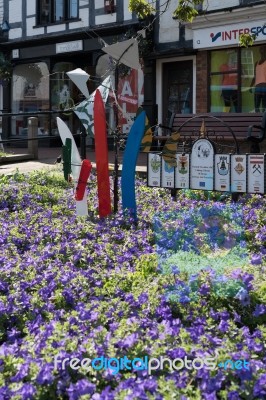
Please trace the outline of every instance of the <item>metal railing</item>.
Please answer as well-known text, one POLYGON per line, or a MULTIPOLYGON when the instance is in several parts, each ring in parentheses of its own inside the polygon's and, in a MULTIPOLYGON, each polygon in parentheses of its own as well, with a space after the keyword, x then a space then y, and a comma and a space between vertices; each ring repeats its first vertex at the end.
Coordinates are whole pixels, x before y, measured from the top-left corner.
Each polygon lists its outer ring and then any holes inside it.
MULTIPOLYGON (((53 110, 41 111, 21 112, 17 113, 9 112, 4 112, 0 113, 0 117, 3 123, 3 118, 8 118, 13 119, 14 117, 18 117, 27 118, 27 126, 24 121, 24 125, 23 129, 27 130, 27 134, 20 134, 20 137, 14 137, 4 138, 4 139, 0 137, 0 144, 5 144, 12 145, 12 143, 16 144, 19 142, 27 142, 29 154, 33 154, 33 158, 38 158, 38 141, 47 140, 55 140, 60 138, 59 134, 53 135, 49 135, 45 134, 41 135, 38 134, 39 124, 39 116, 46 116, 44 115, 52 116, 56 116, 65 115, 71 113, 75 116, 73 109, 69 109, 65 110, 53 110), (35 142, 37 144, 30 144, 35 142)), ((80 133, 78 134, 73 134, 73 138, 80 138, 80 142, 81 154, 82 158, 86 158, 86 139, 87 135, 83 126, 78 118, 76 116, 78 123, 79 121, 80 133)), ((48 122, 51 130, 51 117, 48 122)), ((11 121, 8 121, 7 125, 11 126, 11 121)))

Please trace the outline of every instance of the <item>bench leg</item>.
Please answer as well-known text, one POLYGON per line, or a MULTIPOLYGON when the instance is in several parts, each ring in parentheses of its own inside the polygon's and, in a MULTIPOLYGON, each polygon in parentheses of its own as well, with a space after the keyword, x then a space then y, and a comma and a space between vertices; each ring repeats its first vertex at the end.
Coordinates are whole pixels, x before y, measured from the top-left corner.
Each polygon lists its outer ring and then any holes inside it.
POLYGON ((233 202, 237 202, 239 198, 240 194, 241 193, 232 193, 231 196, 231 198, 233 202))
POLYGON ((250 153, 260 153, 260 147, 259 143, 253 142, 250 144, 250 153))

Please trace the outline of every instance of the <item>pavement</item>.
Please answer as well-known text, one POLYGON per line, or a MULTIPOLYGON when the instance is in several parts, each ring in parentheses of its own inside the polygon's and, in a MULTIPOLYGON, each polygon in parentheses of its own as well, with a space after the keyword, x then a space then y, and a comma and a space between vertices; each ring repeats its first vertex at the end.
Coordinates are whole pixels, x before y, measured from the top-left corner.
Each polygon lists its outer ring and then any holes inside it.
MULTIPOLYGON (((62 149, 61 147, 56 148, 54 147, 39 147, 38 156, 38 160, 33 160, 10 162, 6 162, 0 163, 0 174, 9 175, 14 174, 17 170, 21 173, 29 173, 34 171, 43 170, 57 169, 62 170, 62 164, 57 164, 56 159, 61 155, 62 149)), ((140 153, 137 162, 136 172, 140 174, 146 175, 147 169, 147 153, 140 153)), ((10 148, 6 147, 4 151, 11 155, 28 154, 27 148, 10 148)), ((88 148, 86 150, 86 158, 92 162, 92 167, 96 169, 95 158, 95 151, 88 148)), ((114 164, 115 156, 114 151, 110 150, 108 155, 109 163, 109 169, 111 172, 114 168, 114 164)), ((119 165, 120 172, 122 168, 123 152, 120 150, 118 159, 119 165)))

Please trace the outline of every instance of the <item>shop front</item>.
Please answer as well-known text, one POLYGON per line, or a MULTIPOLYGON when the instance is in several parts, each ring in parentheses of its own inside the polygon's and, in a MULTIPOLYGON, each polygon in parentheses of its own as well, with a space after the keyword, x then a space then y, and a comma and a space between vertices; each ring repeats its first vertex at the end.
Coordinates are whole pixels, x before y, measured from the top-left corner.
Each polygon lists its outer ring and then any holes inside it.
MULTIPOLYGON (((199 79, 196 90, 206 94, 207 99, 205 112, 215 113, 226 112, 236 113, 258 112, 262 112, 266 110, 266 28, 263 21, 258 20, 251 22, 243 22, 235 24, 197 29, 194 30, 193 41, 194 48, 198 50, 197 58, 200 58, 202 54, 206 56, 206 69, 204 72, 207 81, 203 84, 199 79), (253 46, 247 48, 239 46, 239 36, 246 33, 255 34, 256 38, 253 46)), ((203 72, 198 70, 197 77, 203 72)), ((200 64, 198 68, 202 68, 200 64)))
MULTIPOLYGON (((91 94, 101 82, 109 75, 113 76, 114 83, 114 63, 110 63, 110 56, 102 72, 98 66, 103 53, 101 51, 102 43, 95 39, 78 39, 69 41, 59 41, 58 43, 21 48, 12 50, 13 60, 13 75, 10 88, 5 89, 10 93, 5 98, 4 112, 9 112, 13 114, 11 118, 5 118, 5 126, 4 131, 9 133, 4 137, 19 138, 25 138, 27 134, 27 119, 29 115, 38 117, 38 136, 55 136, 59 138, 56 121, 57 116, 64 120, 73 134, 78 134, 85 129, 72 109, 85 99, 83 95, 73 82, 69 78, 66 73, 77 68, 81 68, 89 74, 90 78, 87 83, 88 90, 91 94)), ((128 68, 125 74, 124 69, 118 78, 115 97, 110 96, 110 102, 106 105, 109 133, 118 124, 122 126, 123 134, 128 132, 136 114, 137 108, 143 103, 143 70, 138 71, 128 68), (114 100, 119 102, 118 119, 115 118, 112 106, 114 100)), ((111 43, 115 39, 111 36, 103 39, 111 43)), ((60 142, 50 140, 48 145, 58 145, 60 142)))

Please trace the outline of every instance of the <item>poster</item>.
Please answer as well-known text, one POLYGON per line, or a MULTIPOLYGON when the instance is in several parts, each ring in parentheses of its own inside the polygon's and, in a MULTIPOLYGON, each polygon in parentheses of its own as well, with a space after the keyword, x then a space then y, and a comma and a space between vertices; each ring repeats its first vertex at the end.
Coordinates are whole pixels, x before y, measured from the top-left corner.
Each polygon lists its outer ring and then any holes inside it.
POLYGON ((148 186, 155 187, 160 187, 161 185, 161 163, 162 159, 159 154, 153 153, 149 153, 148 156, 148 186))
POLYGON ((161 186, 165 188, 174 188, 175 180, 175 167, 171 167, 167 162, 166 163, 162 157, 162 179, 161 186))
POLYGON ((117 89, 118 97, 118 102, 123 112, 119 112, 118 119, 118 123, 122 128, 122 133, 125 134, 129 133, 129 131, 135 119, 137 110, 139 105, 143 103, 143 71, 127 68, 128 72, 120 76, 118 82, 118 91, 117 89))
POLYGON ((228 154, 215 154, 215 190, 220 191, 230 191, 230 155, 228 154))
POLYGON ((181 154, 176 154, 177 164, 176 170, 175 173, 175 188, 180 189, 185 189, 189 188, 189 154, 179 153, 181 154))
POLYGON ((214 174, 214 148, 212 144, 209 140, 205 139, 199 139, 192 145, 191 159, 190 172, 191 174, 190 189, 209 190, 213 190, 214 174))
POLYGON ((260 193, 264 194, 265 186, 265 155, 263 154, 249 154, 248 157, 248 187, 247 192, 250 193, 260 193))
POLYGON ((232 155, 231 158, 231 192, 246 192, 247 180, 246 160, 247 156, 245 155, 232 155))

